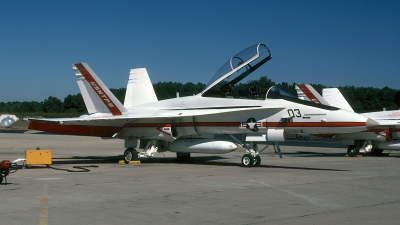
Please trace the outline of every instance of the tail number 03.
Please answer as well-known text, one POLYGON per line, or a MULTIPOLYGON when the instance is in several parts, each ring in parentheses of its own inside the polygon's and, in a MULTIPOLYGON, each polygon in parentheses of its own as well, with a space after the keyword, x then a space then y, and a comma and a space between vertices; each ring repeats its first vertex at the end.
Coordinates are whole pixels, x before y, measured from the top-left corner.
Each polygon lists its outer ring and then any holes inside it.
POLYGON ((291 118, 296 117, 302 117, 301 113, 299 109, 289 109, 287 110, 289 115, 291 118))

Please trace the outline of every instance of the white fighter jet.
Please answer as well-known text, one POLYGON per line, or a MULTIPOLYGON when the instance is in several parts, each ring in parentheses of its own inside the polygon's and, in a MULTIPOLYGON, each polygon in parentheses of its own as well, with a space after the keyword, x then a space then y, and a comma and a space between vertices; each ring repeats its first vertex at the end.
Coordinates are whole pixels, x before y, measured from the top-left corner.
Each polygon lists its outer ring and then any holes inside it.
POLYGON ((122 105, 86 63, 77 63, 73 65, 78 84, 88 110, 89 114, 76 118, 38 119, 31 120, 29 129, 65 134, 95 136, 106 138, 119 138, 125 140, 124 160, 129 161, 138 157, 151 157, 157 152, 169 151, 176 152, 178 159, 190 159, 190 153, 201 153, 220 154, 235 151, 240 145, 247 150, 241 158, 242 165, 248 167, 261 165, 260 153, 266 148, 258 149, 257 143, 274 142, 279 151, 278 141, 283 141, 286 134, 298 134, 313 133, 332 134, 358 132, 379 125, 374 121, 364 116, 338 108, 285 97, 282 92, 275 88, 268 90, 269 97, 262 99, 252 99, 232 98, 231 93, 231 87, 256 70, 272 58, 270 50, 265 44, 257 44, 246 49, 229 59, 215 75, 201 93, 191 96, 158 101, 145 69, 136 69, 131 71, 124 105, 122 105), (138 148, 143 148, 143 152, 137 153, 138 148))
MULTIPOLYGON (((384 111, 365 113, 359 114, 368 117, 379 123, 379 126, 360 132, 335 134, 333 138, 342 140, 343 145, 347 145, 349 146, 347 151, 349 156, 354 156, 360 153, 370 153, 381 154, 385 150, 393 150, 400 151, 400 110, 391 110, 389 111, 384 111)), ((354 112, 354 111, 342 94, 338 88, 324 88, 321 96, 311 85, 305 84, 296 85, 298 96, 301 99, 332 106, 354 112)), ((327 135, 319 135, 315 134, 315 135, 323 137, 327 135)))

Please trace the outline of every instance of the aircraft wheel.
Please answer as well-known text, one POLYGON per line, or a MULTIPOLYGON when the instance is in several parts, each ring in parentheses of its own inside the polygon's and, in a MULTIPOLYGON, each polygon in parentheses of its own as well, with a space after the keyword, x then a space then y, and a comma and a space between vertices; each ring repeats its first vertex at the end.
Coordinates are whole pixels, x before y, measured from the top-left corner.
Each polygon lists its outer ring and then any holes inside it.
POLYGON ((247 167, 252 167, 254 163, 254 157, 250 154, 244 154, 241 159, 242 166, 247 167))
POLYGON ((132 148, 129 148, 124 151, 124 160, 127 164, 128 163, 131 161, 137 160, 138 158, 138 154, 136 150, 132 148))
POLYGON ((260 166, 261 162, 261 159, 259 155, 258 154, 255 158, 254 156, 254 162, 253 166, 257 167, 260 166))
POLYGON ((357 155, 358 153, 358 148, 357 150, 356 146, 352 145, 353 146, 349 146, 347 151, 348 155, 348 156, 353 157, 357 155))
POLYGON ((178 161, 185 161, 190 159, 190 153, 184 153, 178 152, 176 153, 178 161))

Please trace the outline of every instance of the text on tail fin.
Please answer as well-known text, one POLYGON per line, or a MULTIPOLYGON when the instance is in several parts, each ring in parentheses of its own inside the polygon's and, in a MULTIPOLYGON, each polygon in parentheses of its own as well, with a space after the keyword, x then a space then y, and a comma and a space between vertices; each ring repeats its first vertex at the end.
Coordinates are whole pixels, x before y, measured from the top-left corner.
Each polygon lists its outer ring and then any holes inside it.
POLYGON ((122 115, 123 113, 121 109, 119 108, 123 107, 119 102, 115 97, 101 81, 97 76, 90 68, 86 63, 76 63, 75 65, 76 67, 89 84, 90 86, 104 104, 108 109, 114 116, 122 115), (121 105, 120 107, 117 106, 121 105))

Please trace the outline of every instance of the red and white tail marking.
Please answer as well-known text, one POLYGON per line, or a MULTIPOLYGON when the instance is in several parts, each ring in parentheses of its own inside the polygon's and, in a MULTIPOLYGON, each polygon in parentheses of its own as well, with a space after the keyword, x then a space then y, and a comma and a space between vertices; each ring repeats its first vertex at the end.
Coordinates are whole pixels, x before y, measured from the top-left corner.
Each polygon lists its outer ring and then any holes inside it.
POLYGON ((118 101, 113 95, 111 98, 110 94, 106 93, 110 91, 108 89, 105 90, 106 87, 103 88, 104 84, 101 81, 87 65, 82 63, 76 63, 75 65, 84 78, 85 78, 90 85, 91 87, 104 104, 108 109, 114 116, 122 115, 121 111, 117 106, 118 103, 114 101, 118 101))
POLYGON ((329 105, 327 101, 310 85, 306 84, 300 84, 295 86, 297 86, 297 91, 299 99, 308 100, 312 102, 327 105, 329 105))

